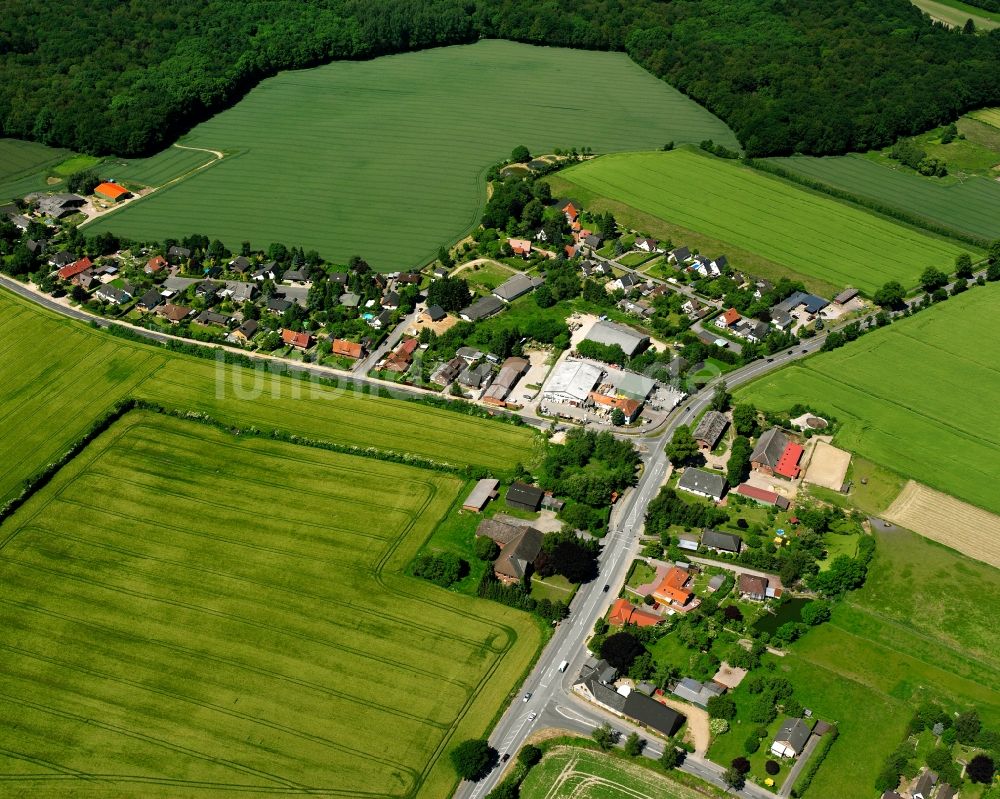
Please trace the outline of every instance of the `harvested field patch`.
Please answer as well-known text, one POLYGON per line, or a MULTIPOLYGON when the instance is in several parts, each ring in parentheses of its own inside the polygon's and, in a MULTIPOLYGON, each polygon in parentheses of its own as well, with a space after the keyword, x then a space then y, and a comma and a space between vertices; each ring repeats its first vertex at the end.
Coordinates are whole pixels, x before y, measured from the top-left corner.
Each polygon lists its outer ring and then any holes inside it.
POLYGON ((970 557, 1000 569, 1000 517, 911 480, 883 515, 889 521, 958 551, 970 557))

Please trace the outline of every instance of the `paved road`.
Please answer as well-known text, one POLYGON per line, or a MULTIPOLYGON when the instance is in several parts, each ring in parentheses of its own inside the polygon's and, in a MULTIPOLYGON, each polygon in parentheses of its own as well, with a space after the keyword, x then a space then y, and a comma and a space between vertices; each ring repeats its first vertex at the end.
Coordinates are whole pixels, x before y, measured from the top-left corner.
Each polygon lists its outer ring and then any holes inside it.
POLYGON ((414 324, 419 312, 415 310, 401 320, 397 326, 377 348, 366 357, 358 361, 353 368, 354 373, 364 376, 401 340, 406 330, 414 324))

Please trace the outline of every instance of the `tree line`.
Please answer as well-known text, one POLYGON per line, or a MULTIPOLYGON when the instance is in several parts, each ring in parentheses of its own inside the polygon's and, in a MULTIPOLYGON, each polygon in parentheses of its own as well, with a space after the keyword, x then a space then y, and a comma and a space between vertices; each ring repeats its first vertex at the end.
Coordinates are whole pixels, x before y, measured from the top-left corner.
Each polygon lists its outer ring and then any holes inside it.
POLYGON ((143 0, 122 4, 109 0, 67 5, 8 0, 0 24, 0 134, 98 154, 141 155, 160 150, 194 125, 235 102, 261 80, 282 70, 497 37, 538 44, 625 52, 646 69, 673 84, 730 124, 749 156, 799 152, 827 154, 885 146, 904 136, 950 121, 968 109, 1000 102, 1000 31, 968 36, 935 23, 904 0, 871 5, 844 0, 776 0, 767 4, 740 0, 553 0, 547 4, 516 0, 318 0, 308 3, 181 0, 166 4, 143 0))

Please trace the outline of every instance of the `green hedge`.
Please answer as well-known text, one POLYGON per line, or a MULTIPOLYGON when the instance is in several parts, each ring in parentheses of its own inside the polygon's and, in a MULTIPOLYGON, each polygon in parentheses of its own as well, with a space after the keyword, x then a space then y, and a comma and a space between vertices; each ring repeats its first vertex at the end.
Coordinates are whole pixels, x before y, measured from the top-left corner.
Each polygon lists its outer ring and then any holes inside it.
POLYGON ((839 730, 834 726, 823 736, 823 740, 814 752, 805 770, 799 777, 791 791, 791 796, 797 799, 806 792, 819 768, 822 764, 832 745, 838 736, 839 730))

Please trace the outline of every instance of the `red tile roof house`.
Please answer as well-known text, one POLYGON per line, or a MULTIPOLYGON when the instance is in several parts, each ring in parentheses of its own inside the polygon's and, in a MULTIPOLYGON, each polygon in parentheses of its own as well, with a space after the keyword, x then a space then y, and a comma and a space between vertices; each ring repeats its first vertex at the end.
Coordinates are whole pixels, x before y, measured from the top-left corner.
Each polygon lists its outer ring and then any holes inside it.
POLYGON ((579 210, 570 202, 561 208, 566 216, 568 221, 572 223, 576 221, 579 215, 579 210))
POLYGON ((352 342, 342 339, 335 339, 332 345, 332 354, 342 356, 354 359, 358 359, 362 357, 363 352, 363 348, 360 343, 352 342))
POLYGON ((525 239, 509 238, 508 243, 514 255, 526 258, 530 255, 532 249, 532 245, 530 241, 525 239))
POLYGON ((286 329, 282 329, 282 339, 283 343, 292 347, 303 351, 309 349, 313 343, 313 338, 310 334, 286 329))
POLYGON ((58 277, 62 280, 68 280, 93 267, 93 264, 88 256, 78 260, 73 263, 63 267, 58 270, 58 277))
POLYGON ((416 338, 405 339, 386 359, 383 368, 388 371, 401 372, 406 372, 409 368, 412 362, 412 355, 419 343, 416 338))
POLYGON ((168 262, 162 255, 157 255, 150 259, 144 267, 144 273, 151 275, 161 271, 169 266, 168 262))
POLYGON ((734 308, 730 308, 723 314, 716 318, 715 325, 723 329, 731 327, 742 318, 738 311, 734 308))
POLYGON ((658 616, 634 605, 626 598, 619 598, 612 606, 607 622, 611 626, 622 626, 633 624, 639 627, 653 626, 659 623, 662 619, 658 616))

